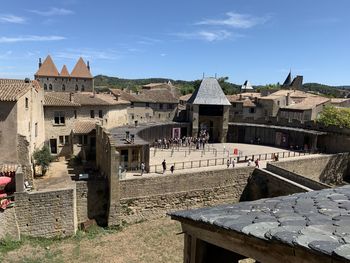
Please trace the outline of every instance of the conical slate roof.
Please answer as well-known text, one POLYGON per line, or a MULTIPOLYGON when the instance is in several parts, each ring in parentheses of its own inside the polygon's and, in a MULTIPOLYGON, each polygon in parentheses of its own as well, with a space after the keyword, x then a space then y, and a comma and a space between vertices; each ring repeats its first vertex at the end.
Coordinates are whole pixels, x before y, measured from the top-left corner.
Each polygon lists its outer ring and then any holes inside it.
POLYGON ((200 87, 196 89, 190 98, 190 99, 186 102, 190 104, 213 105, 231 105, 218 82, 217 79, 213 78, 204 78, 201 83, 200 87))
POLYGON ((291 77, 291 73, 290 71, 282 86, 285 87, 287 87, 291 85, 292 81, 291 77))
POLYGON ((80 57, 74 68, 71 73, 72 78, 73 77, 82 78, 93 78, 90 72, 82 58, 80 57))
POLYGON ((37 72, 36 72, 35 76, 59 76, 59 73, 50 55, 48 55, 37 72))
POLYGON ((62 68, 60 75, 61 76, 63 76, 68 77, 69 75, 68 69, 67 68, 65 64, 62 68))
POLYGON ((241 90, 253 90, 253 88, 249 81, 247 79, 241 87, 241 90))

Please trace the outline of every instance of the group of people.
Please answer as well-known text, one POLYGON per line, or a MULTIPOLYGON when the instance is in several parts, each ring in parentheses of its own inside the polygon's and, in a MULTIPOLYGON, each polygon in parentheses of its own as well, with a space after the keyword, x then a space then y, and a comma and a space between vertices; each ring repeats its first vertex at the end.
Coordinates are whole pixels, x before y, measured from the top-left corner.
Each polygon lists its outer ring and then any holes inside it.
POLYGON ((192 146, 196 146, 196 149, 204 149, 205 145, 209 142, 209 133, 204 129, 202 129, 199 133, 199 137, 185 136, 176 138, 170 138, 156 139, 154 143, 154 147, 164 149, 168 149, 174 147, 181 147, 179 146, 185 147, 192 146))
MULTIPOLYGON (((232 159, 232 161, 229 159, 227 159, 227 168, 229 168, 232 164, 232 168, 236 167, 235 166, 235 164, 236 160, 234 159, 232 159)), ((259 168, 260 166, 259 159, 255 159, 254 163, 256 168, 259 168)), ((248 159, 247 166, 252 166, 253 162, 251 159, 248 159)))

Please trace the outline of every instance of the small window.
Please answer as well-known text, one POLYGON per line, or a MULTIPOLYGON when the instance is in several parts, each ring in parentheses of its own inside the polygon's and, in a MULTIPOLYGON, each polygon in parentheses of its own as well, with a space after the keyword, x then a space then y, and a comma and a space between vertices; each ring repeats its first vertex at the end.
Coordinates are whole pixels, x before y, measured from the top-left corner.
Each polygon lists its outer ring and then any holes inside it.
POLYGON ((29 107, 29 102, 28 98, 25 98, 25 108, 28 109, 29 107))
POLYGON ((55 78, 55 81, 57 81, 57 78, 55 78))
POLYGON ((251 113, 255 113, 255 108, 249 108, 249 112, 251 113))
POLYGON ((131 102, 130 105, 131 108, 135 107, 134 106, 134 102, 131 102))
POLYGON ((131 119, 134 120, 134 114, 131 114, 131 119))
POLYGON ((74 110, 74 118, 77 119, 77 110, 74 110))
POLYGON ((280 106, 280 101, 277 101, 277 105, 280 106))
POLYGON ((54 112, 54 123, 58 125, 64 125, 65 123, 65 117, 64 112, 54 112))
POLYGON ((85 90, 85 88, 83 84, 81 90, 83 93, 85 90))
POLYGON ((91 118, 95 118, 95 115, 94 110, 90 110, 90 116, 91 118))
POLYGON ((39 136, 38 135, 38 123, 35 123, 35 137, 39 136))
POLYGON ((158 117, 161 118, 161 114, 159 112, 158 117))
POLYGON ((76 82, 78 82, 78 78, 76 78, 76 82))
POLYGON ((79 90, 78 85, 75 85, 75 91, 78 91, 79 90))
POLYGON ((63 83, 62 87, 62 91, 65 91, 65 85, 63 83))
POLYGON ((69 144, 69 136, 65 136, 64 141, 65 139, 65 144, 69 144))
POLYGON ((149 103, 147 101, 146 106, 147 107, 149 107, 149 103))
POLYGON ((53 87, 52 89, 52 84, 49 84, 49 90, 51 90, 52 92, 53 87))
POLYGON ((44 90, 47 90, 47 84, 45 82, 44 86, 44 90))
POLYGON ((161 102, 159 105, 159 109, 163 109, 163 104, 161 102))
POLYGON ((103 111, 101 110, 99 110, 99 118, 103 118, 103 111))
POLYGON ((59 136, 59 144, 62 145, 64 144, 64 136, 59 136))

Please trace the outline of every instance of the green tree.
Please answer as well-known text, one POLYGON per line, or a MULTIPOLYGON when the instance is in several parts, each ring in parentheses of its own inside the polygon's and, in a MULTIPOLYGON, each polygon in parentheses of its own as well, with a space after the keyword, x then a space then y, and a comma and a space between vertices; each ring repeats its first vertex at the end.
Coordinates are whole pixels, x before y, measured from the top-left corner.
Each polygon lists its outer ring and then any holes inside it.
POLYGON ((337 126, 343 128, 350 128, 350 109, 348 108, 337 108, 332 106, 328 106, 324 108, 324 109, 321 113, 318 119, 318 122, 323 124, 327 126, 332 126, 330 125, 337 126))
POLYGON ((53 157, 50 153, 49 147, 45 145, 39 150, 36 150, 33 155, 33 157, 35 161, 35 165, 37 165, 41 167, 43 176, 45 175, 50 163, 51 162, 53 161, 53 157))

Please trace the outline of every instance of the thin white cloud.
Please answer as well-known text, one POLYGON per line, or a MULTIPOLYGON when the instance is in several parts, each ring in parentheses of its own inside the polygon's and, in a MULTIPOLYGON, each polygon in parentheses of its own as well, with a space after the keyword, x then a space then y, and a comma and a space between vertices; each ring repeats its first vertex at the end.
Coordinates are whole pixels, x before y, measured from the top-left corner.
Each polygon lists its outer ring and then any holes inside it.
POLYGON ((228 17, 221 19, 206 19, 196 23, 196 25, 203 25, 222 26, 226 26, 236 28, 241 28, 245 29, 253 27, 259 24, 263 24, 267 21, 269 20, 269 16, 261 17, 256 17, 251 15, 245 14, 241 14, 233 12, 227 12, 226 15, 228 17))
POLYGON ((27 36, 9 37, 0 37, 0 43, 8 43, 27 42, 34 42, 53 41, 57 41, 66 39, 65 37, 61 36, 57 36, 53 35, 49 36, 44 36, 31 35, 27 36))
POLYGON ((27 10, 30 12, 34 13, 38 15, 45 16, 57 16, 70 15, 74 14, 74 11, 68 9, 52 7, 52 8, 49 9, 44 11, 38 10, 27 10))
POLYGON ((67 59, 77 59, 78 57, 82 57, 86 59, 97 60, 97 59, 108 60, 115 60, 120 58, 121 56, 122 55, 114 50, 106 50, 86 49, 67 49, 65 50, 59 51, 54 53, 54 57, 58 58, 67 59))
POLYGON ((161 40, 155 38, 147 37, 142 37, 140 38, 142 39, 137 41, 138 44, 147 45, 154 45, 154 44, 162 42, 161 40))
MULTIPOLYGON (((210 42, 218 41, 227 39, 233 37, 232 33, 226 30, 203 30, 194 32, 186 33, 179 33, 173 34, 181 38, 188 39, 195 39, 202 40, 210 42)), ((239 35, 235 35, 235 37, 241 36, 239 35)))
POLYGON ((27 20, 23 17, 17 16, 10 14, 0 14, 0 22, 3 23, 9 23, 20 24, 24 24, 26 21, 27 20))

